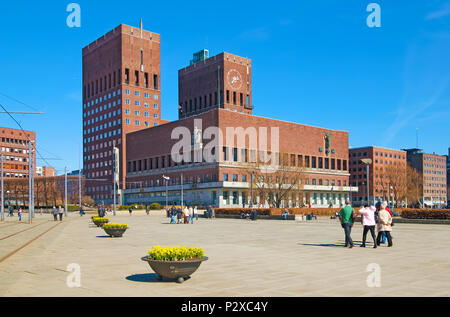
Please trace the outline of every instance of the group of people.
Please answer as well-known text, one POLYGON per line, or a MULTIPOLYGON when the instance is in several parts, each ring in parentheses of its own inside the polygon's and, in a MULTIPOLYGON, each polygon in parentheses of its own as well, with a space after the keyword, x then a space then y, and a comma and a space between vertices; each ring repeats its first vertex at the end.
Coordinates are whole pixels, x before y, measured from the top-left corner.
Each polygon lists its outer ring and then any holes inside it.
MULTIPOLYGON (((377 206, 365 206, 358 211, 361 215, 363 228, 363 237, 361 247, 366 247, 366 237, 368 232, 370 232, 374 242, 374 249, 382 243, 385 243, 386 237, 388 241, 388 247, 393 247, 391 232, 392 232, 393 218, 392 210, 391 212, 386 201, 383 202, 375 204, 377 206), (377 237, 375 234, 375 227, 377 227, 377 237)), ((357 216, 354 209, 351 206, 348 199, 345 207, 340 210, 339 217, 340 221, 345 233, 345 247, 353 248, 354 244, 351 235, 351 230, 354 225, 357 216)))
MULTIPOLYGON (((6 216, 10 217, 13 217, 14 215, 14 208, 11 206, 9 206, 8 209, 8 215, 6 216)), ((21 207, 18 207, 17 211, 19 219, 20 222, 22 220, 23 210, 21 207)))
POLYGON ((189 224, 189 223, 193 224, 195 218, 198 222, 198 211, 197 206, 193 207, 191 206, 186 206, 183 208, 177 208, 173 205, 168 211, 168 215, 171 219, 171 224, 180 223, 189 224))
POLYGON ((61 206, 60 205, 57 209, 54 205, 52 213, 54 218, 54 221, 57 221, 58 219, 58 214, 59 216, 59 221, 62 221, 63 217, 63 214, 64 212, 61 206))
MULTIPOLYGON (((179 208, 173 205, 172 207, 167 210, 167 216, 171 219, 170 222, 172 224, 177 224, 181 223, 188 224, 194 224, 194 218, 197 222, 199 217, 198 210, 198 206, 187 206, 179 208)), ((214 211, 211 206, 208 206, 205 214, 206 218, 215 218, 214 211)))

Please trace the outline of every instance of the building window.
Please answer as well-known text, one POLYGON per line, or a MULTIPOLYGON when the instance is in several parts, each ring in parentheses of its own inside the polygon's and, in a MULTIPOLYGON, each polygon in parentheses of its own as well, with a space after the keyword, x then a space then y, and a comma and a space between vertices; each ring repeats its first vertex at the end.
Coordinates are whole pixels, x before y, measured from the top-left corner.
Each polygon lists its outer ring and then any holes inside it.
MULTIPOLYGON (((228 175, 229 174, 225 173, 223 175, 223 181, 228 181, 228 175)), ((225 196, 225 191, 224 193, 224 198, 225 196)))
POLYGON ((154 86, 154 90, 158 90, 158 75, 155 74, 153 77, 154 86))

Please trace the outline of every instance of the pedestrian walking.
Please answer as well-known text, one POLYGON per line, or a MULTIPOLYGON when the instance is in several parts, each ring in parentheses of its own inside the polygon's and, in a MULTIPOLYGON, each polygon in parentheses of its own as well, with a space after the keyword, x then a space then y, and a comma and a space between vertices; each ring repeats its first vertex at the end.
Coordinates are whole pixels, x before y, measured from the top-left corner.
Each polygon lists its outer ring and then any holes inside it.
POLYGON ((378 223, 377 227, 378 231, 377 240, 377 244, 379 247, 381 240, 381 239, 383 232, 385 233, 388 241, 388 247, 392 247, 393 246, 391 234, 392 228, 391 223, 392 225, 392 218, 391 214, 387 211, 386 206, 387 208, 387 202, 383 202, 381 205, 381 208, 378 215, 378 223))
POLYGON ((189 214, 189 210, 187 206, 186 206, 183 212, 184 224, 188 224, 189 222, 188 223, 189 214))
POLYGON ((84 212, 82 207, 80 207, 80 215, 81 217, 86 214, 84 213, 86 212, 84 212))
POLYGON ((353 208, 352 208, 349 200, 346 200, 346 206, 340 210, 340 219, 341 225, 344 230, 345 234, 345 247, 353 248, 354 245, 351 236, 351 230, 354 224, 354 215, 355 213, 353 208))
POLYGON ((182 223, 183 213, 183 209, 182 211, 181 206, 178 210, 177 208, 177 221, 178 225, 180 223, 182 223))
POLYGON ((196 220, 197 222, 198 220, 198 210, 196 205, 194 208, 194 216, 196 220))
POLYGON ((132 215, 133 207, 130 207, 129 210, 129 215, 131 216, 132 215))
POLYGON ((54 205, 52 213, 54 218, 54 221, 57 221, 58 214, 58 210, 54 205))
POLYGON ((215 215, 214 210, 210 204, 207 209, 209 219, 210 218, 215 218, 215 215))
POLYGON ((369 230, 371 234, 374 242, 374 247, 372 248, 377 248, 377 244, 375 232, 375 225, 376 227, 375 217, 376 207, 374 206, 370 206, 370 207, 366 205, 365 207, 360 209, 358 212, 362 215, 363 235, 362 243, 360 247, 365 247, 366 237, 369 230))
POLYGON ((59 206, 58 212, 59 216, 59 220, 62 221, 63 215, 63 210, 61 206, 59 206))
POLYGON ((22 208, 19 208, 18 212, 19 220, 20 222, 22 219, 22 215, 23 211, 22 208))
POLYGON ((192 206, 190 206, 189 209, 189 215, 188 222, 192 224, 193 224, 194 214, 194 210, 192 206))
POLYGON ((9 209, 8 216, 12 217, 13 215, 14 208, 11 206, 9 206, 8 211, 9 209))
POLYGON ((171 220, 170 222, 171 224, 175 224, 176 222, 176 216, 177 212, 175 207, 173 205, 172 208, 170 210, 170 216, 171 220))
POLYGON ((149 205, 146 205, 146 214, 149 215, 150 209, 149 205))

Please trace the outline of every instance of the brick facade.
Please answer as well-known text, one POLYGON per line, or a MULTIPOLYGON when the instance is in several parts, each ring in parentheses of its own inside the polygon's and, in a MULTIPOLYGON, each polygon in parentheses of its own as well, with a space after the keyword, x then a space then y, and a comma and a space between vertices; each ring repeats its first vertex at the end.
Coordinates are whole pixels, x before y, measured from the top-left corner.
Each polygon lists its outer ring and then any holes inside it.
POLYGON ((350 182, 351 186, 358 187, 359 191, 352 194, 352 200, 354 205, 362 205, 367 203, 367 180, 366 165, 360 161, 367 158, 372 160, 372 164, 369 165, 369 199, 371 204, 377 201, 386 200, 391 201, 392 192, 390 182, 384 177, 387 166, 399 166, 406 170, 406 151, 389 149, 378 147, 371 146, 367 147, 349 149, 350 182))
POLYGON ((438 207, 446 206, 447 202, 447 156, 443 155, 431 154, 424 153, 417 149, 407 149, 407 155, 408 163, 422 175, 423 179, 423 202, 426 207, 438 207))
MULTIPOLYGON (((3 166, 3 175, 5 179, 20 178, 28 178, 29 174, 29 141, 32 141, 32 147, 34 151, 33 156, 34 162, 33 166, 36 167, 36 157, 35 153, 36 139, 36 133, 31 131, 22 131, 22 130, 0 127, 0 132, 1 150, 4 157, 3 166)), ((34 169, 33 173, 35 173, 34 169)))
MULTIPOLYGON (((131 203, 147 203, 157 201, 164 204, 165 198, 165 182, 162 177, 164 175, 172 178, 168 184, 169 201, 181 202, 181 175, 183 175, 183 187, 184 201, 190 204, 225 206, 239 206, 250 201, 251 165, 249 161, 249 154, 253 148, 248 137, 242 137, 242 131, 255 129, 257 144, 256 157, 260 157, 260 150, 288 155, 290 167, 301 169, 302 177, 302 185, 308 194, 302 203, 310 203, 314 206, 341 206, 354 188, 349 187, 348 156, 348 132, 338 131, 302 125, 294 123, 265 118, 223 109, 212 109, 198 115, 145 130, 127 134, 127 177, 126 202, 131 203), (172 148, 180 139, 171 140, 171 135, 174 130, 183 127, 188 128, 190 138, 196 129, 202 132, 199 148, 204 149, 212 140, 204 136, 210 127, 218 127, 223 133, 222 143, 217 143, 218 161, 211 161, 204 157, 196 162, 176 163, 171 155, 172 148), (279 138, 272 142, 272 129, 278 129, 279 138), (329 153, 326 150, 326 133, 331 137, 329 153), (261 136, 267 136, 267 149, 259 141, 261 136), (243 128, 236 134, 235 128, 243 128), (228 139, 233 140, 233 144, 227 143, 228 139), (243 141, 240 145, 238 135, 243 141)), ((286 205, 295 203, 286 201, 286 205)), ((257 196, 255 201, 260 202, 257 196)))
POLYGON ((247 114, 252 114, 252 109, 251 60, 224 52, 220 54, 189 66, 179 70, 179 119, 184 118, 202 113, 213 108, 221 108, 247 114))
POLYGON ((95 202, 111 203, 113 195, 113 148, 114 144, 120 149, 120 181, 119 188, 125 188, 126 137, 127 133, 161 124, 161 95, 160 88, 161 84, 160 59, 160 35, 142 29, 124 25, 120 25, 114 29, 87 46, 83 48, 83 113, 84 171, 87 178, 86 193, 94 198, 95 202))

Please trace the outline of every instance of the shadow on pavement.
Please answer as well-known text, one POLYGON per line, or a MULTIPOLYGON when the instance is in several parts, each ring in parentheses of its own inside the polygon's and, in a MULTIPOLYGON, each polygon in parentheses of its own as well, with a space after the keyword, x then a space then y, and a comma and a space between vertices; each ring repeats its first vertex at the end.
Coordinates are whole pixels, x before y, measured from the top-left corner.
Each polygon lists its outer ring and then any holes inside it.
POLYGON ((306 244, 300 243, 298 245, 310 246, 314 246, 331 247, 344 247, 344 244, 306 244))
MULTIPOLYGON (((164 278, 161 280, 159 280, 159 275, 155 273, 148 273, 146 274, 137 274, 131 275, 126 277, 127 280, 135 282, 157 283, 176 283, 176 280, 173 280, 164 278)), ((185 282, 186 281, 190 279, 190 277, 185 278, 185 282)))
POLYGON ((112 238, 112 237, 108 235, 105 235, 101 236, 95 236, 98 238, 112 238))

